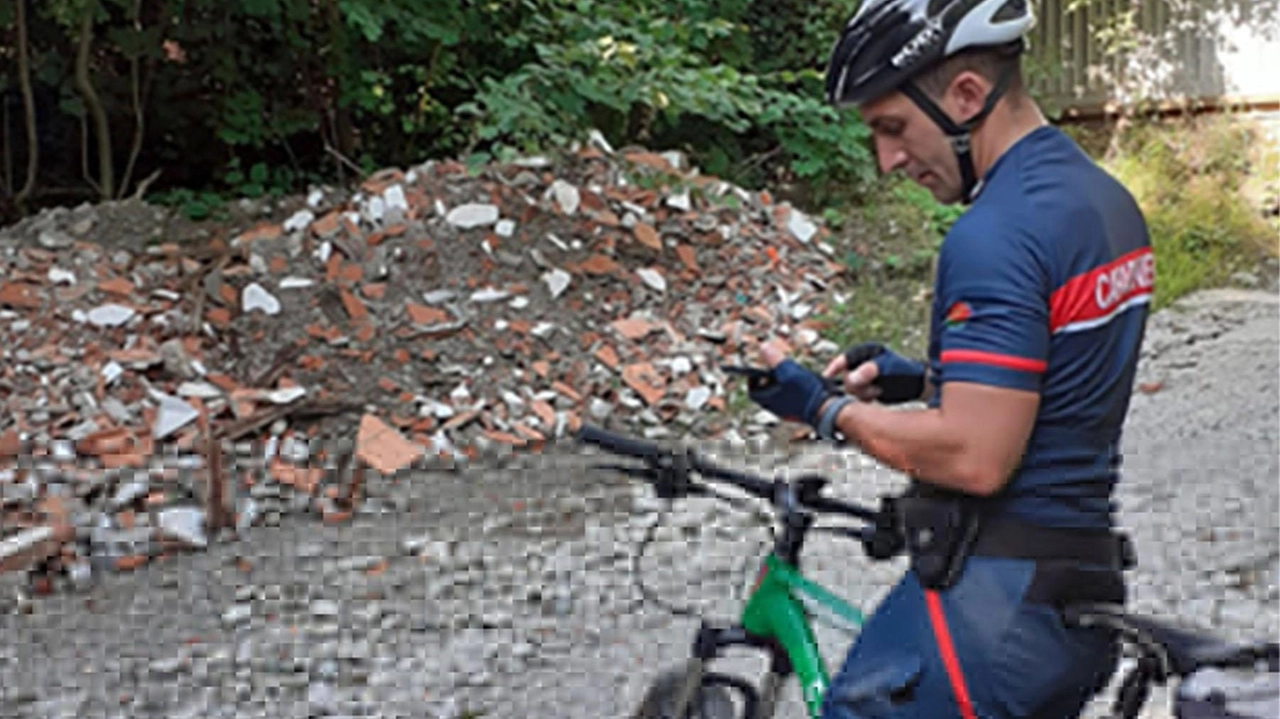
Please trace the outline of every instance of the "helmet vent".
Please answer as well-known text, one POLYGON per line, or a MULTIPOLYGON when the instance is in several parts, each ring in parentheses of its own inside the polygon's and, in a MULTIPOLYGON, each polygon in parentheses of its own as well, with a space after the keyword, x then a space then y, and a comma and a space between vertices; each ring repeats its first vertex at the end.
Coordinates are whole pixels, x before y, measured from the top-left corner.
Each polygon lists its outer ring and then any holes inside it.
POLYGON ((1027 15, 1026 0, 1007 0, 997 11, 991 18, 992 22, 1000 22, 1021 19, 1027 15))

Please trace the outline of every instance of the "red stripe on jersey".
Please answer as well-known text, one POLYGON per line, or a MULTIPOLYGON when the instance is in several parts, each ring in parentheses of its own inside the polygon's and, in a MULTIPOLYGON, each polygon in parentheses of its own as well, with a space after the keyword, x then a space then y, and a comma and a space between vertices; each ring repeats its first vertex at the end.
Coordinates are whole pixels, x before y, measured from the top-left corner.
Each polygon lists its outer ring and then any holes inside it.
POLYGON ((1042 372, 1046 370, 1048 364, 1044 361, 1015 356, 976 350, 946 350, 941 353, 940 357, 941 363, 962 362, 984 364, 1023 371, 1032 372, 1042 372))
POLYGON ((1111 262, 1071 278, 1050 296, 1050 331, 1054 332, 1070 324, 1102 319, 1129 300, 1152 292, 1154 277, 1154 256, 1149 246, 1123 255, 1111 262))

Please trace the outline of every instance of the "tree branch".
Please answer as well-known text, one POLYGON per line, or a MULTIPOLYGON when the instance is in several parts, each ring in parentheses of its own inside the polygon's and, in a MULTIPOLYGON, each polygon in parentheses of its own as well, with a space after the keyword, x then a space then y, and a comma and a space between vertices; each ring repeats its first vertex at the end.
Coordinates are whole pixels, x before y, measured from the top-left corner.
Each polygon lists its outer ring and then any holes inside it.
POLYGON ((75 67, 75 81, 85 103, 87 113, 92 114, 95 124, 99 165, 99 192, 103 199, 108 200, 115 198, 115 176, 113 164, 111 135, 107 115, 99 97, 92 83, 89 66, 89 59, 93 36, 94 15, 98 5, 97 0, 89 0, 85 7, 81 23, 77 57, 75 67))
POLYGON ((99 196, 103 195, 101 185, 94 179, 89 169, 89 137, 87 113, 80 113, 81 139, 81 156, 82 172, 84 180, 88 183, 99 196))
POLYGON ((342 164, 346 166, 356 173, 357 180, 365 178, 364 170, 358 165, 335 148, 330 144, 326 142, 325 149, 337 159, 342 164))
POLYGON ((3 144, 4 196, 13 196, 13 168, 12 145, 9 131, 10 121, 9 105, 7 101, 1 100, 3 117, 0 121, 3 131, 3 144))
POLYGON ((25 202, 34 190, 39 163, 38 140, 38 130, 30 71, 28 28, 26 13, 26 0, 17 0, 16 5, 17 9, 16 20, 18 33, 19 77, 25 112, 25 122, 28 141, 28 154, 27 173, 25 184, 15 197, 16 203, 21 211, 25 202))
MULTIPOLYGON (((121 199, 129 186, 142 146, 145 133, 145 124, 144 101, 141 85, 139 56, 135 53, 130 59, 130 76, 132 100, 135 116, 135 129, 133 141, 125 171, 121 179, 118 191, 121 199)), ((133 10, 133 22, 135 30, 141 33, 142 27, 140 17, 142 0, 135 0, 133 10)), ((149 78, 154 75, 150 73, 149 78)))
POLYGON ((142 200, 146 192, 149 188, 160 176, 162 172, 158 167, 150 175, 139 182, 132 198, 137 201, 142 200))

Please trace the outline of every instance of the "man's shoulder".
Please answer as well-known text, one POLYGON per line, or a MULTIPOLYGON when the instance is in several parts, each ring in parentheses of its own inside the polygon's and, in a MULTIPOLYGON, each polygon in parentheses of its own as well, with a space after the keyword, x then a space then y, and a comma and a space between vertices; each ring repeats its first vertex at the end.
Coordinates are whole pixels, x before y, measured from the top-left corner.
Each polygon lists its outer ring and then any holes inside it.
POLYGON ((954 222, 944 238, 941 248, 942 255, 974 257, 980 256, 995 257, 1019 256, 1036 257, 1044 243, 1044 234, 1032 217, 1015 205, 1005 210, 989 205, 974 205, 954 222))

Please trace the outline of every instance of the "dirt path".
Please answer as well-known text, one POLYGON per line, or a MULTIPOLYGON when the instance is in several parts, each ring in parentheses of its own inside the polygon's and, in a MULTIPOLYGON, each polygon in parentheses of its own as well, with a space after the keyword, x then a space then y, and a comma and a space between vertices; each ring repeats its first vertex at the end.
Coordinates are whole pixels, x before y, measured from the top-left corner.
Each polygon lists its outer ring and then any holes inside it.
MULTIPOLYGON (((93 592, 9 604, 0 619, 0 717, 463 717, 624 717, 655 670, 685 655, 692 625, 641 603, 631 583, 629 557, 655 506, 617 477, 585 473, 583 455, 570 451, 495 469, 420 474, 369 488, 375 497, 352 524, 337 526, 288 515, 279 527, 257 529, 244 540, 168 560, 131 574, 108 575, 93 592)), ((1191 617, 1233 636, 1275 635, 1280 609, 1277 442, 1280 438, 1280 302, 1268 294, 1208 293, 1154 318, 1139 379, 1158 391, 1136 394, 1125 442, 1126 462, 1120 497, 1123 520, 1134 536, 1142 563, 1133 575, 1136 608, 1191 617)), ((690 601, 723 594, 741 581, 738 562, 762 535, 744 527, 740 516, 692 504, 662 533, 646 575, 672 599, 690 601)), ((815 541, 808 567, 814 577, 868 608, 902 566, 896 563, 867 567, 846 543, 815 541)), ((797 456, 720 457, 743 466, 844 469, 848 494, 867 499, 899 485, 901 477, 869 467, 860 457, 809 449, 797 456)), ((826 631, 819 637, 835 661, 848 640, 826 631)), ((794 690, 787 692, 788 716, 798 716, 794 690)), ((17 589, 8 577, 0 586, 7 600, 17 589)), ((1167 716, 1157 705, 1147 716, 1167 716)))

